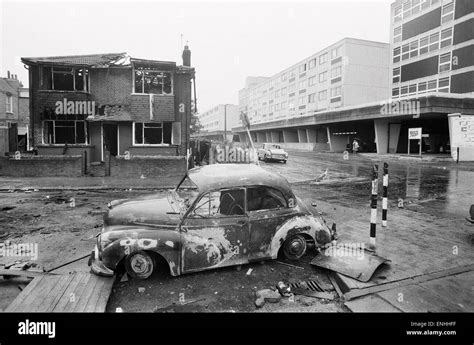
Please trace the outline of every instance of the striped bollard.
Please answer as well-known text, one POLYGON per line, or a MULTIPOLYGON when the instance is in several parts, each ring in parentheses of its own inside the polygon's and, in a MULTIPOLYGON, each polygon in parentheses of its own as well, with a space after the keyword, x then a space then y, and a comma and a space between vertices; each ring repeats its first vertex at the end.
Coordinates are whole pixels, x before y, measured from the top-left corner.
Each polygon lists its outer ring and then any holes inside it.
POLYGON ((388 198, 388 164, 384 162, 383 175, 383 189, 382 210, 382 227, 386 227, 387 225, 387 218, 388 198))
POLYGON ((377 164, 373 166, 372 183, 371 207, 371 217, 370 222, 371 220, 370 229, 370 243, 371 247, 375 248, 376 244, 376 232, 377 210, 377 206, 378 184, 378 166, 377 164))

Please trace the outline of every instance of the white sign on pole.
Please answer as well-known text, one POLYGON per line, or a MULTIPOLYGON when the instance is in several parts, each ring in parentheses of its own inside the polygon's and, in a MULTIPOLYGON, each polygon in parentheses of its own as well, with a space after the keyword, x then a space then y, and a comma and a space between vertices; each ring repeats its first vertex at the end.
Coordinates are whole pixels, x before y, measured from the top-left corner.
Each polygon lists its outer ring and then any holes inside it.
POLYGON ((422 128, 409 128, 409 130, 408 134, 409 140, 414 140, 423 138, 422 137, 422 128))

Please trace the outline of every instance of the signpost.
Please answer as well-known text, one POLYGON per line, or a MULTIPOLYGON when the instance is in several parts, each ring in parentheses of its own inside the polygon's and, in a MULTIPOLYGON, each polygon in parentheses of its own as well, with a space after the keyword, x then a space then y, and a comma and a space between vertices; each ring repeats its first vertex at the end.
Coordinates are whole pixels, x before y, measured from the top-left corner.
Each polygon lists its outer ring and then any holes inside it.
POLYGON ((422 151, 422 129, 421 127, 419 128, 409 128, 408 131, 408 155, 410 155, 410 140, 419 140, 419 154, 421 157, 422 151))

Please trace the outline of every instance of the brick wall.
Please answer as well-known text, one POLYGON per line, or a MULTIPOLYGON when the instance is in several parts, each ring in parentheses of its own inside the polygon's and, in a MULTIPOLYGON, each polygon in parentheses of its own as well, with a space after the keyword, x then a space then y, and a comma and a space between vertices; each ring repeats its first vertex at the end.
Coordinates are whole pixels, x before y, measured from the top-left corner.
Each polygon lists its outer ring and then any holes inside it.
POLYGON ((135 178, 140 178, 142 174, 147 178, 157 177, 155 178, 164 177, 184 176, 186 169, 186 164, 185 157, 177 156, 173 157, 161 156, 157 156, 153 157, 133 157, 129 160, 122 158, 111 157, 111 161, 110 168, 112 177, 135 178))
POLYGON ((23 157, 20 161, 5 157, 0 157, 0 176, 27 177, 55 177, 59 176, 70 177, 77 177, 82 176, 82 156, 33 156, 31 157, 23 157))
POLYGON ((90 70, 90 82, 91 88, 90 90, 97 105, 107 104, 114 105, 130 105, 131 101, 132 86, 132 68, 111 68, 109 69, 94 69, 90 70))

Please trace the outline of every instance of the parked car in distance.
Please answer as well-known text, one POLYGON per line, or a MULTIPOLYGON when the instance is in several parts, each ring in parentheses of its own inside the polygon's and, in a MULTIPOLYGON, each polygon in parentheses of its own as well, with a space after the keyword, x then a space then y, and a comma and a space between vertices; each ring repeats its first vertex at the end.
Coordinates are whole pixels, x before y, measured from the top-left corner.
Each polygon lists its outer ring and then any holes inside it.
POLYGON ((254 164, 213 164, 189 170, 175 189, 168 191, 167 197, 150 196, 132 200, 128 199, 109 202, 109 210, 104 216, 104 224, 89 262, 93 273, 109 276, 122 267, 134 278, 145 279, 163 266, 173 276, 193 272, 269 259, 276 259, 279 253, 290 259, 297 259, 304 255, 308 247, 322 247, 334 240, 336 235, 335 229, 329 228, 314 206, 305 203, 294 194, 287 180, 279 174, 269 172, 254 164))
POLYGON ((258 157, 259 160, 270 161, 280 161, 284 163, 286 163, 288 159, 288 153, 284 150, 282 149, 280 145, 271 143, 265 143, 258 149, 257 153, 258 157))

